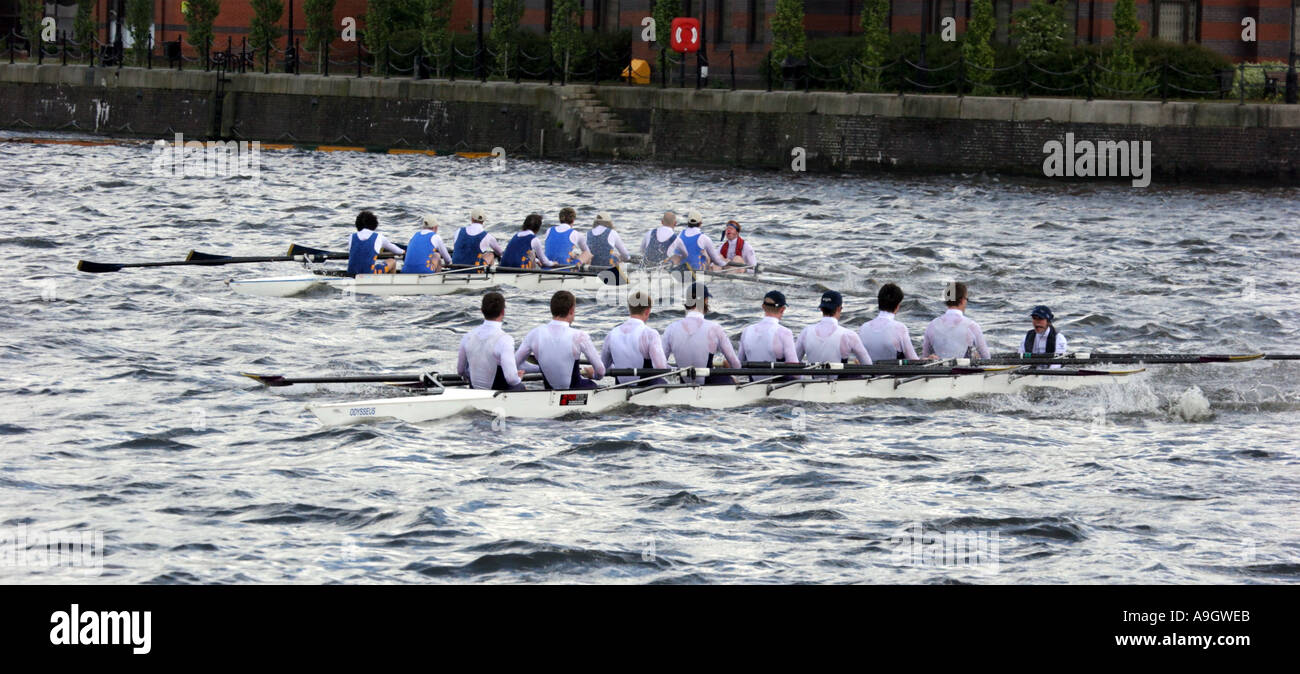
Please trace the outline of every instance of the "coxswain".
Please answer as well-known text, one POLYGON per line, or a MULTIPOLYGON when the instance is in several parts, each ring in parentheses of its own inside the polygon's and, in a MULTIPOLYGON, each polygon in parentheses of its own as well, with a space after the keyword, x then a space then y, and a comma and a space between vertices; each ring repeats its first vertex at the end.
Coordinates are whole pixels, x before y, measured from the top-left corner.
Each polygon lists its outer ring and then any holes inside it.
POLYGON ((380 259, 379 254, 386 252, 401 256, 404 251, 377 231, 378 221, 375 215, 368 210, 360 212, 355 220, 356 232, 350 235, 348 266, 347 270, 350 275, 392 273, 396 272, 398 267, 395 258, 380 259))
POLYGON ((592 264, 611 267, 618 266, 620 262, 629 262, 631 257, 615 228, 611 217, 608 213, 602 212, 597 214, 592 228, 585 238, 585 242, 591 255, 590 259, 592 264))
POLYGON ((799 358, 809 363, 840 363, 847 364, 850 356, 854 357, 860 365, 871 365, 872 361, 857 333, 839 324, 843 303, 842 295, 838 291, 828 290, 822 294, 819 304, 823 316, 820 321, 804 328, 796 341, 796 353, 799 358))
POLYGON ((414 234, 409 241, 401 273, 438 273, 445 264, 450 264, 452 260, 450 253, 438 233, 439 223, 434 215, 424 215, 422 229, 414 234))
POLYGON ((708 269, 710 263, 719 267, 725 266, 727 262, 718 252, 707 235, 702 232, 703 216, 697 211, 690 211, 686 228, 668 250, 668 254, 674 266, 685 263, 691 270, 698 271, 708 269))
MULTIPOLYGON (((685 317, 673 323, 665 330, 663 339, 665 355, 673 357, 677 368, 696 367, 712 367, 714 356, 721 351, 729 368, 740 368, 741 364, 723 328, 718 324, 705 318, 709 310, 708 300, 711 295, 704 283, 695 282, 686 287, 683 303, 686 311, 685 317)), ((695 384, 732 384, 735 380, 729 376, 711 375, 707 378, 695 377, 695 384)))
POLYGON ((484 322, 465 335, 461 341, 458 354, 457 372, 471 382, 471 388, 513 391, 523 391, 522 370, 517 369, 513 338, 502 330, 505 308, 505 298, 500 292, 488 292, 482 299, 481 306, 484 322))
POLYGON ((1054 319, 1053 313, 1047 305, 1037 305, 1031 311, 1032 329, 1028 331, 1021 345, 1020 352, 1024 354, 1049 354, 1058 355, 1067 353, 1066 337, 1056 330, 1053 323, 1054 319))
MULTIPOLYGON (((634 290, 628 296, 629 316, 627 320, 610 331, 605 338, 602 348, 601 359, 606 368, 667 368, 667 360, 659 333, 647 324, 652 308, 652 299, 649 292, 642 290, 634 290)), ((636 386, 660 385, 667 383, 662 377, 640 382, 636 386)), ((643 377, 620 376, 617 383, 626 383, 643 377)))
POLYGON ((920 360, 911 341, 907 326, 897 320, 896 315, 900 308, 904 295, 900 287, 893 283, 885 283, 878 292, 878 302, 879 312, 877 317, 866 323, 859 329, 859 335, 869 355, 874 361, 897 360, 920 360))
POLYGON ((555 266, 553 262, 547 258, 542 241, 537 235, 542 224, 542 215, 534 213, 527 216, 519 232, 514 235, 505 247, 501 260, 501 266, 505 267, 530 269, 555 266))
POLYGON ((754 272, 757 264, 756 255, 752 247, 740 236, 741 226, 737 221, 731 220, 725 225, 723 242, 719 250, 720 256, 728 262, 726 266, 715 266, 714 269, 720 271, 754 272))
POLYGON ((571 326, 576 314, 576 299, 573 293, 561 290, 554 293, 550 301, 552 320, 548 323, 533 329, 525 337, 514 356, 515 360, 527 372, 542 372, 546 388, 555 390, 594 389, 598 385, 589 378, 600 379, 605 375, 605 367, 588 334, 571 326), (579 361, 584 355, 591 366, 580 368, 579 361), (536 358, 537 364, 528 363, 526 359, 531 355, 536 358))
POLYGON ((799 363, 799 359, 792 331, 780 324, 787 305, 785 296, 782 292, 774 290, 766 294, 762 302, 763 318, 743 329, 739 341, 738 357, 741 362, 770 362, 799 363))
POLYGON ((452 253, 453 263, 459 265, 491 266, 504 251, 493 236, 485 230, 485 212, 481 207, 474 207, 470 213, 471 224, 458 231, 452 245, 452 253))
POLYGON ((642 242, 641 248, 642 266, 655 266, 668 259, 668 251, 677 240, 678 234, 675 229, 676 223, 676 216, 674 212, 666 211, 661 219, 661 225, 647 233, 642 242))
POLYGON ((990 352, 979 325, 964 314, 968 303, 968 290, 966 284, 959 282, 953 282, 948 285, 945 291, 946 312, 929 323, 924 333, 921 356, 929 358, 932 354, 944 359, 971 357, 972 350, 982 358, 989 358, 990 352))
POLYGON ((575 229, 573 225, 576 219, 576 212, 573 208, 565 207, 560 210, 559 215, 560 224, 551 227, 546 236, 545 243, 545 255, 558 266, 572 266, 580 264, 584 265, 589 263, 592 258, 584 235, 575 229))

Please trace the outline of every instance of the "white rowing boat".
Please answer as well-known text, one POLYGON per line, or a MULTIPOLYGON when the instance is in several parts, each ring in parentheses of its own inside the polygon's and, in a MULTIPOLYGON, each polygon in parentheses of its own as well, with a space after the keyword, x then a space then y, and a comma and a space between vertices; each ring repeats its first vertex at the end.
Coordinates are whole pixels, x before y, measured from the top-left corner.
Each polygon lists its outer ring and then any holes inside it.
MULTIPOLYGON (((614 386, 592 390, 503 392, 452 387, 435 394, 337 403, 310 404, 308 408, 324 425, 333 426, 388 419, 417 423, 444 418, 467 412, 486 412, 500 417, 553 418, 573 413, 596 414, 627 404, 659 407, 676 406, 721 409, 772 401, 800 403, 848 403, 856 400, 901 399, 938 400, 984 394, 1010 394, 1031 387, 1046 387, 1067 390, 1122 382, 1126 377, 1145 370, 1114 370, 1091 376, 1063 376, 1024 371, 907 377, 882 376, 865 379, 818 380, 807 379, 777 383, 773 380, 723 385, 673 385, 636 388, 614 386)), ((694 373, 702 376, 708 372, 699 368, 694 373)))

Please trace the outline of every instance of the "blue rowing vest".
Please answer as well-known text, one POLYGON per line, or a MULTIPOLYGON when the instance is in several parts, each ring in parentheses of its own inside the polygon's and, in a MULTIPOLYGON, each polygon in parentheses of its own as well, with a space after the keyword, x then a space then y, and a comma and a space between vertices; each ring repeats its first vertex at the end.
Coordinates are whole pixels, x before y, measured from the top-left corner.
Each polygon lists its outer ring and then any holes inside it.
POLYGON ((400 273, 435 273, 433 266, 440 256, 433 244, 433 238, 437 233, 427 230, 423 230, 414 234, 409 241, 406 251, 405 261, 400 273))
POLYGON ((574 245, 571 240, 572 227, 562 233, 557 233, 557 227, 552 227, 547 233, 544 250, 547 258, 559 265, 565 265, 572 264, 576 259, 574 252, 574 245))
POLYGON ((613 230, 606 227, 605 231, 602 235, 589 234, 587 237, 588 248, 592 256, 592 264, 603 266, 616 266, 618 261, 610 244, 610 237, 613 230))
POLYGON ((505 248, 502 257, 501 266, 508 267, 527 268, 531 266, 528 254, 531 250, 535 234, 528 230, 523 230, 514 235, 505 248))
POLYGON ((643 254, 643 261, 645 265, 655 265, 660 263, 667 259, 667 252, 677 239, 678 233, 674 232, 673 234, 667 241, 660 243, 652 231, 649 241, 643 254))
POLYGON ((686 252, 683 262, 690 266, 692 270, 702 270, 706 264, 705 255, 699 244, 699 239, 703 232, 692 235, 681 234, 681 239, 684 245, 686 252))
POLYGON ((463 228, 456 239, 452 254, 453 264, 462 265, 472 265, 480 263, 482 254, 481 243, 487 234, 486 229, 477 235, 467 235, 463 228))
POLYGON ((373 234, 365 240, 359 239, 359 231, 353 233, 350 238, 348 265, 347 271, 351 275, 381 273, 377 268, 378 257, 375 252, 375 243, 377 234, 373 234))

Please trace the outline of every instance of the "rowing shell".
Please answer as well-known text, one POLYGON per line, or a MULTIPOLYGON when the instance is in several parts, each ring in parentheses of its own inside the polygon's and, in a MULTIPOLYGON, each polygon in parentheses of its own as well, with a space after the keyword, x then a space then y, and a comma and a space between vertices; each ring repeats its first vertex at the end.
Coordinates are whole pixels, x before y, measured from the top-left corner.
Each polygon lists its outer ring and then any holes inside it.
POLYGON ((1047 387, 1066 390, 1122 382, 1125 377, 1145 370, 1114 370, 1092 376, 1062 376, 1014 373, 947 375, 903 378, 887 377, 853 380, 801 380, 776 384, 764 382, 716 385, 671 385, 642 388, 608 388, 592 390, 503 392, 451 387, 437 394, 350 402, 312 404, 307 407, 326 427, 389 419, 415 423, 450 417, 464 412, 483 411, 500 417, 553 418, 573 413, 597 414, 627 404, 659 407, 684 406, 711 409, 729 408, 775 400, 814 403, 844 403, 861 399, 911 399, 938 400, 984 394, 1010 394, 1031 387, 1047 387))

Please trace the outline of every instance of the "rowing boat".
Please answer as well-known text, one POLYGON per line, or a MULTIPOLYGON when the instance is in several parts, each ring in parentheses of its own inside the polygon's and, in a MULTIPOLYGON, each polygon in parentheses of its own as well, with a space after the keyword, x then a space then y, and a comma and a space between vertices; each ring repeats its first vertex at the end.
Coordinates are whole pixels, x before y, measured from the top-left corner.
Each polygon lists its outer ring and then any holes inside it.
MULTIPOLYGON (((390 419, 416 423, 449 417, 466 412, 488 412, 499 417, 554 418, 573 413, 598 414, 623 405, 662 407, 683 406, 712 409, 722 409, 773 401, 793 403, 846 403, 858 400, 903 399, 939 400, 985 394, 1011 394, 1036 386, 1067 390, 1121 382, 1144 369, 1096 371, 1066 370, 1045 371, 1019 367, 997 371, 907 376, 883 376, 860 379, 802 379, 784 382, 770 377, 744 383, 704 385, 672 384, 635 388, 613 386, 592 390, 537 390, 509 392, 450 387, 435 394, 334 403, 311 404, 307 407, 327 427, 390 419)), ((710 370, 697 368, 687 374, 706 377, 710 370)))

